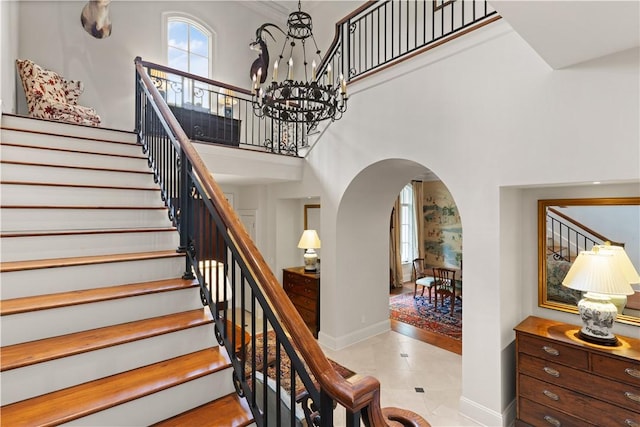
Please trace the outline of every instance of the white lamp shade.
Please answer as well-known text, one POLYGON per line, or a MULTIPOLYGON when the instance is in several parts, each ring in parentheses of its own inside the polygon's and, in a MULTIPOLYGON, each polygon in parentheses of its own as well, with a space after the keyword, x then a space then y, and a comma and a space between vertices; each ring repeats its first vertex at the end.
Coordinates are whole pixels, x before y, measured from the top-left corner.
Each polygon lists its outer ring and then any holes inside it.
POLYGON ((321 248, 321 242, 317 233, 316 230, 304 230, 304 231, 300 239, 298 244, 298 248, 309 249, 316 249, 321 248))
POLYGON ((593 292, 603 294, 632 295, 634 292, 616 260, 612 251, 602 250, 595 249, 597 251, 581 251, 573 263, 562 284, 569 288, 585 292, 593 292))
POLYGON ((640 283, 640 276, 634 266, 623 247, 619 246, 609 245, 597 245, 600 251, 611 251, 614 255, 618 264, 626 279, 630 284, 636 284, 640 283))

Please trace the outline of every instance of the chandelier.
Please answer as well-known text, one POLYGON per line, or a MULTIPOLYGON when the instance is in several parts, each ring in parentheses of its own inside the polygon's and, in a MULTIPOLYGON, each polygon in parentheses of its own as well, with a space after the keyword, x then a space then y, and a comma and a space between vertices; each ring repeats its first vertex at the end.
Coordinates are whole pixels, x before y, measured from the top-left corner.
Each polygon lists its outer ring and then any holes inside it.
POLYGON ((346 81, 341 73, 335 80, 330 63, 318 76, 318 66, 321 62, 320 52, 312 32, 312 19, 308 13, 301 11, 301 5, 299 0, 298 10, 289 14, 286 33, 274 24, 264 24, 257 30, 256 41, 251 44, 262 52, 252 66, 252 104, 255 115, 262 118, 268 117, 281 122, 307 124, 307 131, 315 128, 319 122, 329 119, 333 121, 340 119, 347 108, 347 100, 346 81), (263 31, 272 36, 266 28, 273 26, 286 35, 279 57, 273 63, 270 82, 266 83, 268 79, 268 51, 265 40, 262 36, 263 31), (295 58, 303 58, 303 79, 297 80, 294 75, 294 52, 297 47, 303 53, 295 58), (310 38, 313 42, 318 61, 314 59, 311 65, 311 79, 308 75, 307 48, 306 43, 310 38), (283 80, 278 80, 279 68, 284 69, 283 80), (287 47, 289 47, 288 60, 283 64, 287 47))

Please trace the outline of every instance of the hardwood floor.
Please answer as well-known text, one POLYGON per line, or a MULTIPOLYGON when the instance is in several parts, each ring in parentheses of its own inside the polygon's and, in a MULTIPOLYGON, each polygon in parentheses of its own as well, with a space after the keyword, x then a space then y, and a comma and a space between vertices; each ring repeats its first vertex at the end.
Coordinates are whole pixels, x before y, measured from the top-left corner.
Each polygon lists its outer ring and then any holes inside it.
MULTIPOLYGON (((392 319, 390 322, 392 330, 401 334, 438 347, 451 352, 461 355, 462 353, 462 341, 453 339, 443 335, 430 332, 396 320, 392 319)), ((414 286, 413 282, 405 282, 402 288, 392 288, 390 291, 390 296, 414 292, 414 286)))

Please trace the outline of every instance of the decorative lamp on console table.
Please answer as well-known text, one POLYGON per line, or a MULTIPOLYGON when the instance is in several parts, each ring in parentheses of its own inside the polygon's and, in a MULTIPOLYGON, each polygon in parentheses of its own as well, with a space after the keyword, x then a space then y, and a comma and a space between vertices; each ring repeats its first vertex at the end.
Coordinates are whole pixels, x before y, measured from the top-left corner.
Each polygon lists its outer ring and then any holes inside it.
POLYGON ((302 235, 298 244, 298 248, 306 249, 304 256, 305 267, 305 271, 317 271, 317 254, 314 250, 321 248, 321 242, 317 233, 316 230, 304 230, 302 235))
POLYGON ((566 287, 584 292, 583 298, 578 304, 578 308, 583 324, 578 336, 585 341, 596 344, 613 346, 617 344, 617 339, 611 331, 618 312, 617 308, 611 301, 609 295, 630 295, 634 293, 620 256, 616 256, 613 251, 601 246, 594 246, 591 251, 581 251, 575 260, 562 283, 566 287))

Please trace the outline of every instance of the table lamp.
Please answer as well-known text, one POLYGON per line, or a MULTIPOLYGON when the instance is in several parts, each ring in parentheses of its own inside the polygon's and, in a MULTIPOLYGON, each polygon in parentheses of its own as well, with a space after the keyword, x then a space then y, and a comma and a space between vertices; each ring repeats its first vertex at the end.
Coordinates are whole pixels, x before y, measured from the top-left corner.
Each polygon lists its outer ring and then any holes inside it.
POLYGON ((623 270, 621 258, 617 257, 613 250, 603 249, 595 245, 591 251, 581 251, 573 263, 562 283, 565 287, 585 292, 582 299, 578 304, 578 308, 583 324, 578 336, 585 341, 595 344, 611 346, 617 345, 617 339, 611 331, 618 313, 616 306, 611 301, 609 295, 630 295, 634 292, 623 270))
POLYGON ((315 249, 321 248, 321 242, 317 233, 316 230, 304 230, 298 244, 298 248, 306 249, 304 256, 305 271, 317 271, 317 254, 315 251, 315 249))

